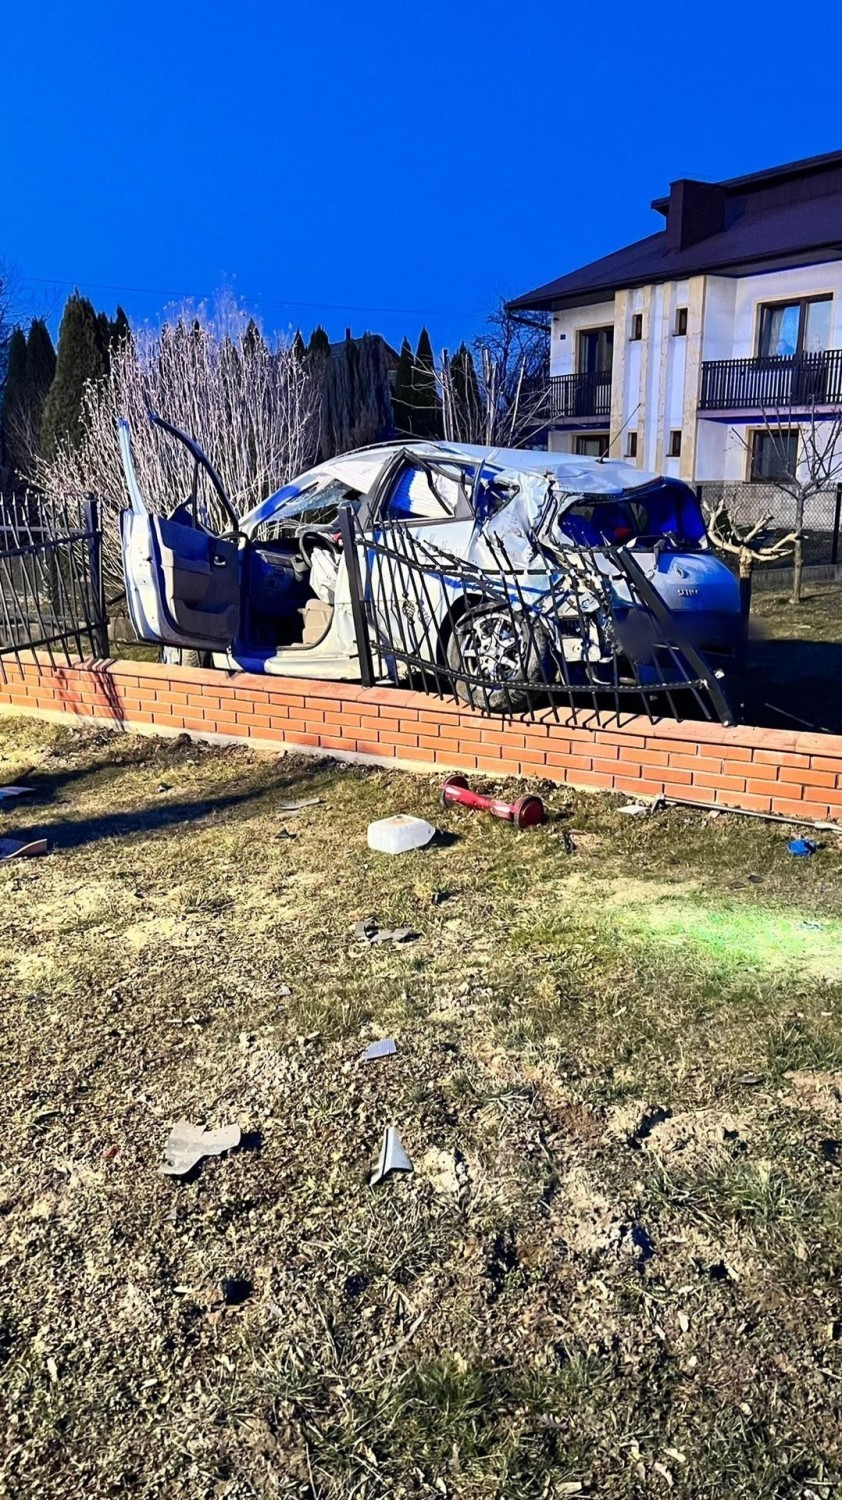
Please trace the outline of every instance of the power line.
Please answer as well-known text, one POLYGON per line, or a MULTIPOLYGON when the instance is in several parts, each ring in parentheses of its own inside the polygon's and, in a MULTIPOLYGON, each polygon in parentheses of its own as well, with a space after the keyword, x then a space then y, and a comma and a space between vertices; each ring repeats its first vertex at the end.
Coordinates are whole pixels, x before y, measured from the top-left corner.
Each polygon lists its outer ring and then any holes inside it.
MULTIPOLYGON (((319 301, 303 301, 259 298, 254 300, 268 307, 301 308, 315 308, 330 311, 411 315, 423 317, 440 316, 457 316, 474 317, 482 315, 483 309, 427 309, 348 304, 338 304, 319 301)), ((18 279, 26 283, 59 286, 84 286, 92 290, 202 300, 215 294, 156 288, 97 283, 78 278, 52 278, 21 275, 18 279)))

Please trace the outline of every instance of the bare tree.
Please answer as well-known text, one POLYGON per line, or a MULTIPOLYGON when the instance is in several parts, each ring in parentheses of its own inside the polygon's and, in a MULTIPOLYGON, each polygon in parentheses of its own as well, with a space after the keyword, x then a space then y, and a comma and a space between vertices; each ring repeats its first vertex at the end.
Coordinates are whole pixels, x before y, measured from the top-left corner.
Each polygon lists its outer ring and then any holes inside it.
POLYGON ((783 536, 770 528, 771 515, 767 515, 752 523, 741 523, 722 499, 715 507, 706 513, 706 523, 709 538, 716 547, 738 558, 741 603, 743 614, 747 617, 750 611, 753 571, 757 564, 776 562, 792 554, 796 540, 795 531, 783 536))
POLYGON ((446 350, 442 352, 438 376, 441 392, 443 428, 445 440, 499 447, 523 447, 547 421, 547 387, 536 387, 527 380, 525 367, 521 366, 514 374, 486 349, 481 349, 476 365, 468 351, 459 351, 452 357, 446 350))
MULTIPOLYGON (((797 414, 792 405, 763 410, 763 430, 769 439, 774 461, 768 483, 793 501, 793 524, 791 537, 793 549, 793 577, 792 604, 802 602, 805 520, 808 503, 817 496, 842 481, 842 412, 827 414, 817 412, 817 402, 812 400, 806 417, 797 414), (797 429, 801 441, 794 449, 788 437, 797 429)), ((733 434, 753 461, 752 444, 744 434, 732 428, 733 434)))
POLYGON ((526 311, 512 314, 503 300, 487 319, 487 330, 474 341, 475 352, 479 355, 486 350, 500 373, 499 387, 500 397, 503 402, 513 400, 518 387, 524 383, 532 387, 540 383, 546 387, 550 371, 550 321, 544 314, 526 311))
POLYGON ((268 343, 254 324, 228 300, 213 309, 185 307, 157 330, 140 330, 113 351, 109 376, 87 386, 84 397, 84 437, 77 449, 62 444, 54 460, 36 459, 30 479, 50 496, 92 492, 99 496, 103 508, 104 564, 109 587, 123 588, 117 516, 125 501, 117 435, 117 418, 129 419, 139 481, 150 506, 164 512, 190 491, 191 461, 182 446, 167 440, 148 422, 148 411, 155 410, 194 437, 215 464, 237 512, 241 515, 313 461, 318 437, 318 389, 304 360, 287 341, 268 343))
POLYGON ((549 324, 535 315, 513 316, 503 303, 489 319, 489 331, 475 340, 473 354, 464 345, 453 355, 443 350, 439 369, 444 437, 448 440, 514 448, 528 443, 544 427, 549 415, 549 324))

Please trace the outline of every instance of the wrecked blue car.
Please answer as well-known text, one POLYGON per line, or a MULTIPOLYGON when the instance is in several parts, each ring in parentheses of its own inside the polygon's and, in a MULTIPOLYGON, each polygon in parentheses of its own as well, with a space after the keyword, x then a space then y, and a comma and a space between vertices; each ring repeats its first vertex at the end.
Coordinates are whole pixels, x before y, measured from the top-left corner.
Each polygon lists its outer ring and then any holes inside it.
POLYGON ((684 676, 699 676, 697 653, 720 670, 738 650, 743 628, 737 580, 711 551, 694 491, 680 481, 642 472, 626 463, 538 451, 491 449, 444 442, 393 443, 355 451, 320 464, 274 493, 244 517, 238 518, 212 465, 191 438, 154 416, 158 427, 185 446, 192 461, 192 492, 183 500, 142 494, 133 463, 128 425, 121 422, 120 439, 130 505, 122 514, 122 549, 129 611, 137 634, 181 659, 284 676, 361 679, 360 628, 370 633, 386 676, 406 678, 409 664, 467 665, 473 680, 488 683, 487 707, 517 706, 505 684, 521 683, 537 653, 524 647, 521 620, 532 642, 536 620, 541 627, 541 681, 549 668, 568 679, 653 681, 666 670, 652 661, 653 618, 673 622, 675 638, 694 662, 684 676), (423 570, 423 599, 405 567, 423 570))

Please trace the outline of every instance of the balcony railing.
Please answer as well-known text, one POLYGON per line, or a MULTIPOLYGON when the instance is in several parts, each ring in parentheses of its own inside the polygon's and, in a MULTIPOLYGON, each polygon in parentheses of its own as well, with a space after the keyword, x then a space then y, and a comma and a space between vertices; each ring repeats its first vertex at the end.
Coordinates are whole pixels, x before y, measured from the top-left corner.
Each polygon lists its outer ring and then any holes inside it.
POLYGON ((797 356, 762 356, 755 358, 709 361, 703 363, 699 407, 703 411, 746 410, 771 410, 820 406, 842 406, 842 350, 831 350, 797 356))
POLYGON ((599 371, 553 377, 549 381, 550 389, 551 415, 553 419, 576 419, 609 418, 611 406, 611 371, 599 371))

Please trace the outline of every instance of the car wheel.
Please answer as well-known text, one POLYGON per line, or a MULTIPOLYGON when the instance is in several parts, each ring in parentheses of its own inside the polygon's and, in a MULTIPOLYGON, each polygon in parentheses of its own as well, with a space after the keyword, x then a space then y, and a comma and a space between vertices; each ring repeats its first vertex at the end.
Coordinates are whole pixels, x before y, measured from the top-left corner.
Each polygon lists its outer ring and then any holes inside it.
POLYGON ((209 665, 208 654, 200 651, 169 646, 163 646, 160 651, 160 661, 165 664, 188 667, 203 667, 209 665))
POLYGON ((446 655, 447 665, 453 676, 454 689, 462 701, 492 712, 517 712, 529 707, 530 692, 540 691, 552 677, 545 634, 538 626, 530 631, 507 608, 496 605, 482 605, 468 610, 456 621, 447 644, 446 655))

